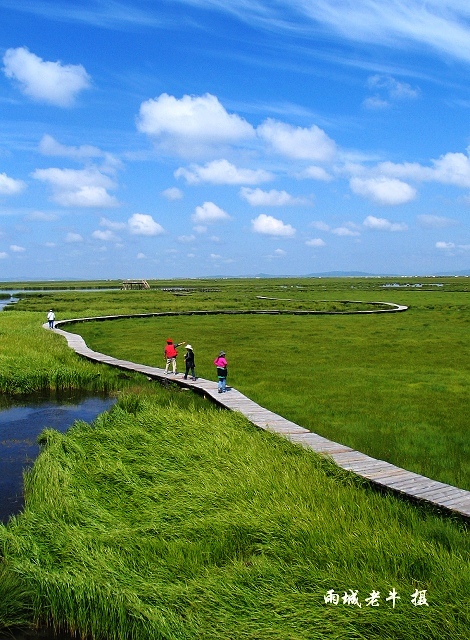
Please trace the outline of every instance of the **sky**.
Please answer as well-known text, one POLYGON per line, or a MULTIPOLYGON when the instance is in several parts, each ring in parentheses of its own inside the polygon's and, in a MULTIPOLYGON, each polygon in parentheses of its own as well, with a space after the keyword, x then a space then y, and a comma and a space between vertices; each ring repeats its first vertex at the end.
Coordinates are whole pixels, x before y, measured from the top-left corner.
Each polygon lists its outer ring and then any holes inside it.
POLYGON ((0 279, 105 279, 317 274, 335 271, 406 275, 457 273, 470 270, 470 4, 465 0, 137 0, 0 0, 0 279))

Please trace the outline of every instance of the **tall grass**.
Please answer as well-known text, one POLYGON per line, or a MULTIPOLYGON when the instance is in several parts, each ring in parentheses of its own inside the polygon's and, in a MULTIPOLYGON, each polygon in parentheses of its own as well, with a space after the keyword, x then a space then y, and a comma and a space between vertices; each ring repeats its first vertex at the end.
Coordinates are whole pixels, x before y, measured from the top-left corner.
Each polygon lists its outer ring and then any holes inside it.
POLYGON ((84 389, 106 392, 123 385, 118 372, 109 368, 95 365, 82 359, 69 349, 65 340, 42 328, 43 315, 33 312, 20 313, 14 311, 7 313, 0 313, 0 393, 11 395, 29 394, 48 391, 62 391, 70 389, 84 389))
MULTIPOLYGON (((165 339, 169 334, 176 340, 187 340, 195 348, 197 375, 208 378, 214 377, 212 361, 221 348, 225 350, 229 361, 229 382, 258 403, 328 438, 410 470, 470 490, 470 441, 468 429, 468 393, 470 386, 470 347, 466 337, 469 327, 469 312, 468 294, 463 292, 427 292, 419 290, 401 296, 395 291, 387 295, 388 299, 410 304, 410 310, 404 313, 358 316, 185 316, 91 322, 67 327, 70 331, 79 332, 91 347, 118 357, 155 366, 162 366, 162 352, 165 339)), ((367 292, 367 297, 378 297, 378 292, 367 292)))
POLYGON ((83 637, 108 639, 227 640, 295 640, 324 638, 437 640, 467 637, 470 615, 465 599, 470 590, 469 539, 461 525, 364 488, 361 482, 315 455, 271 434, 258 431, 241 416, 215 410, 163 408, 149 398, 126 398, 90 426, 80 421, 65 435, 46 430, 41 437, 43 451, 26 479, 26 512, 0 529, 4 574, 24 587, 28 596, 21 609, 32 608, 32 619, 77 632, 83 637), (355 589, 363 606, 325 604, 324 596, 331 588, 341 596, 355 589), (413 606, 411 596, 416 590, 425 591, 429 606, 413 606), (372 590, 381 592, 380 607, 365 605, 372 590), (385 599, 394 587, 400 596, 395 609, 385 599))

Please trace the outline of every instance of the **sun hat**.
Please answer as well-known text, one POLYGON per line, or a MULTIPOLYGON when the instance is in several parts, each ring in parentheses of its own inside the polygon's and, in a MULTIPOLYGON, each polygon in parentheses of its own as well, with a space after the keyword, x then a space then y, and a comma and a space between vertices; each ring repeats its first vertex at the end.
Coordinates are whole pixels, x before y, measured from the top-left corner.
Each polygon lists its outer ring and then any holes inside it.
POLYGON ((168 343, 173 343, 173 340, 170 338, 169 338, 165 341, 168 343))
POLYGON ((189 344, 187 344, 186 347, 186 349, 190 349, 191 351, 193 349, 191 345, 189 344))
POLYGON ((219 353, 219 357, 224 356, 226 355, 224 351, 222 351, 219 353))

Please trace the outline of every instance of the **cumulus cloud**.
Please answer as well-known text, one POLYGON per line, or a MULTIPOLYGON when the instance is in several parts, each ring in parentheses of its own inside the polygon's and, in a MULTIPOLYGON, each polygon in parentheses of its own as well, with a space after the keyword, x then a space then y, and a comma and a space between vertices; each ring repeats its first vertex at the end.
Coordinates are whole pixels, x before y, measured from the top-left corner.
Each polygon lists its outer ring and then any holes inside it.
POLYGON ((175 187, 171 187, 161 192, 161 195, 165 198, 170 201, 174 201, 179 200, 183 198, 183 193, 179 188, 175 187))
POLYGON ((310 223, 310 226, 318 230, 323 231, 328 231, 330 230, 330 226, 326 223, 323 221, 314 221, 310 223))
POLYGON ((332 229, 332 233, 338 236, 344 237, 348 236, 355 237, 360 236, 360 232, 356 230, 350 226, 341 226, 336 228, 332 229))
POLYGON ((109 173, 113 173, 117 169, 121 168, 122 164, 120 160, 111 154, 91 145, 70 146, 64 145, 48 134, 45 134, 40 141, 38 148, 41 154, 46 156, 63 157, 72 159, 78 161, 87 161, 92 158, 103 158, 103 163, 102 170, 109 173))
POLYGON ((107 190, 115 188, 115 183, 110 177, 95 167, 91 167, 81 170, 52 168, 46 169, 37 169, 31 176, 36 179, 47 183, 51 186, 53 193, 51 200, 65 207, 96 208, 111 208, 119 205, 117 199, 109 194, 107 190))
POLYGON ((33 221, 40 221, 49 222, 57 220, 58 216, 54 213, 50 212, 38 211, 33 211, 27 215, 26 219, 33 221))
POLYGON ((296 127, 289 124, 277 121, 269 118, 257 128, 257 133, 260 138, 269 144, 274 151, 289 158, 318 161, 330 161, 334 156, 336 152, 336 145, 321 128, 314 125, 309 128, 296 127))
POLYGON ((233 143, 255 136, 254 129, 248 122, 236 114, 229 114, 216 97, 208 93, 201 96, 184 95, 181 99, 163 93, 158 97, 141 103, 137 125, 138 130, 150 136, 163 142, 176 139, 182 143, 177 149, 181 154, 189 150, 192 145, 210 145, 224 143, 233 143))
POLYGON ((134 235, 153 236, 160 235, 164 233, 163 227, 153 219, 151 215, 145 214, 135 213, 128 219, 128 225, 130 233, 134 235))
POLYGON ((400 180, 383 176, 367 178, 353 177, 350 181, 350 188, 356 194, 367 198, 380 205, 400 205, 412 201, 416 196, 416 190, 408 184, 400 180))
POLYGON ((19 83, 20 89, 23 93, 34 100, 40 101, 62 107, 67 107, 73 104, 79 92, 90 87, 90 77, 82 65, 63 65, 60 61, 54 62, 45 61, 24 47, 8 49, 3 58, 4 67, 3 71, 7 77, 19 83))
POLYGON ((323 168, 315 165, 311 165, 298 174, 298 177, 301 178, 311 179, 319 181, 327 182, 332 180, 334 177, 330 174, 323 168))
POLYGON ((125 222, 121 222, 113 221, 107 218, 103 217, 100 220, 100 226, 102 226, 108 229, 114 230, 115 231, 124 229, 128 226, 125 222))
POLYGON ((311 204, 308 199, 301 197, 295 197, 284 191, 271 190, 268 192, 264 191, 259 188, 253 189, 246 187, 242 187, 239 193, 240 197, 247 201, 251 206, 294 206, 311 204))
POLYGON ((372 216, 367 216, 362 224, 366 227, 373 230, 382 231, 397 232, 406 231, 409 227, 404 223, 393 223, 388 220, 383 218, 379 218, 372 216))
POLYGON ((179 236, 178 236, 177 240, 182 243, 191 243, 195 241, 196 240, 196 236, 192 235, 181 235, 179 236))
POLYGON ((14 179, 8 176, 4 173, 0 173, 0 195, 15 195, 21 192, 26 188, 26 184, 22 180, 14 179))
POLYGON ((83 238, 80 234, 72 232, 68 232, 65 238, 65 242, 70 243, 78 243, 83 242, 83 238))
POLYGON ((109 229, 105 230, 96 230, 92 233, 92 237, 101 241, 117 241, 119 238, 115 235, 113 231, 109 229))
POLYGON ((0 259, 6 259, 8 256, 9 255, 5 252, 0 252, 0 259))
POLYGON ((412 87, 407 83, 399 81, 389 75, 376 74, 368 78, 368 87, 373 90, 378 91, 378 96, 377 94, 365 100, 363 104, 368 108, 375 109, 383 108, 389 106, 391 101, 416 99, 420 94, 419 90, 412 87))
POLYGON ((470 188, 470 160, 467 148, 467 154, 450 152, 442 155, 437 159, 431 160, 431 166, 427 167, 417 163, 409 163, 397 164, 389 162, 385 162, 378 165, 378 169, 383 173, 389 176, 414 180, 419 181, 432 181, 444 184, 449 184, 464 188, 470 188))
POLYGON ((229 184, 233 185, 244 184, 257 184, 272 180, 274 176, 271 173, 261 169, 254 170, 245 168, 239 168, 224 159, 210 161, 203 166, 192 163, 188 169, 180 167, 173 173, 176 178, 184 178, 188 184, 198 184, 204 182, 215 184, 229 184))
POLYGON ((192 216, 193 222, 197 224, 208 224, 215 223, 221 221, 229 220, 230 218, 227 212, 222 209, 212 202, 204 202, 202 206, 196 206, 195 212, 192 216))
POLYGON ((286 224, 281 220, 265 214, 260 214, 258 217, 252 220, 252 228, 253 232, 267 235, 283 237, 293 237, 297 231, 290 224, 286 224))
POLYGON ((326 246, 326 243, 320 238, 316 238, 308 240, 304 243, 308 246, 318 248, 326 246))
POLYGON ((453 250, 455 247, 455 243, 451 242, 446 242, 440 241, 435 243, 435 245, 437 249, 442 250, 453 250))
POLYGON ((424 228, 444 228, 455 225, 458 223, 453 219, 441 216, 426 214, 422 214, 417 217, 418 224, 424 228))
POLYGON ((21 246, 13 244, 9 247, 12 252, 16 253, 20 253, 25 252, 25 248, 21 246))

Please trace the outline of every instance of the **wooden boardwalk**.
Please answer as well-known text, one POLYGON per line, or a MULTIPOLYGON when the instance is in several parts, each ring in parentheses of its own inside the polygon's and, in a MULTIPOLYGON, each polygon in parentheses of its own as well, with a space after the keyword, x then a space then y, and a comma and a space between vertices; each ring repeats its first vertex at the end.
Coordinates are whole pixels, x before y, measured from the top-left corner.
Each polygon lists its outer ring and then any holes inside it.
MULTIPOLYGON (((457 488, 402 469, 384 461, 375 459, 341 444, 331 441, 300 426, 260 406, 233 388, 223 394, 219 394, 216 382, 199 378, 195 381, 185 380, 181 374, 168 374, 162 369, 115 358, 89 349, 81 336, 64 331, 58 327, 74 322, 92 320, 92 318, 68 320, 57 322, 54 332, 65 337, 69 346, 78 354, 94 362, 107 364, 121 369, 140 373, 156 380, 168 380, 186 388, 191 388, 205 395, 219 405, 233 411, 239 411, 252 423, 262 429, 277 433, 291 441, 332 459, 337 465, 358 475, 381 487, 407 497, 421 501, 465 518, 470 518, 470 491, 457 488)), ((116 316, 99 317, 100 320, 116 318, 116 316)), ((140 314, 144 315, 167 315, 165 314, 140 314)), ((43 327, 49 329, 47 323, 43 327)))

